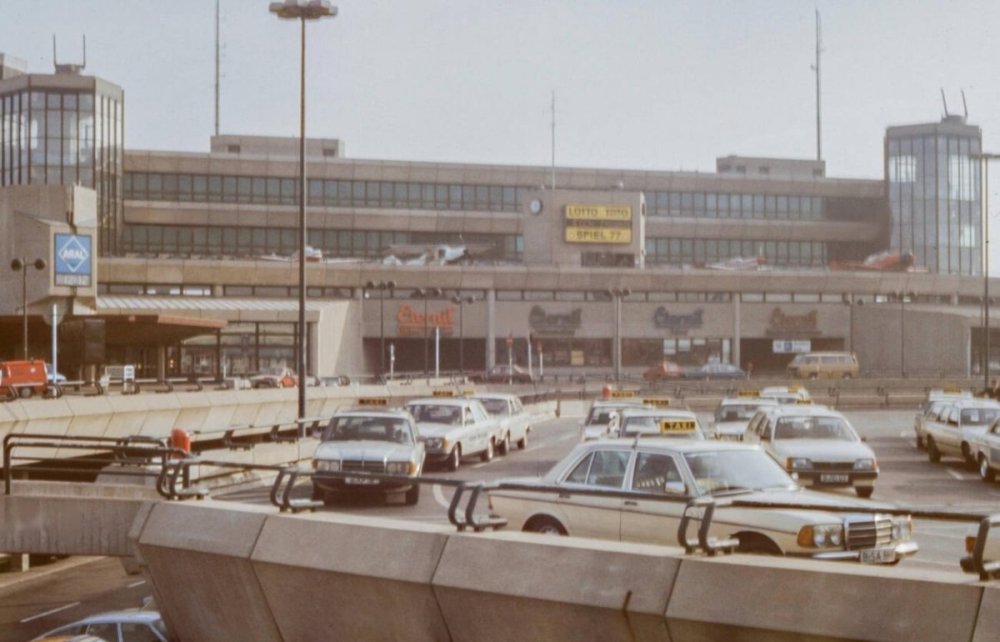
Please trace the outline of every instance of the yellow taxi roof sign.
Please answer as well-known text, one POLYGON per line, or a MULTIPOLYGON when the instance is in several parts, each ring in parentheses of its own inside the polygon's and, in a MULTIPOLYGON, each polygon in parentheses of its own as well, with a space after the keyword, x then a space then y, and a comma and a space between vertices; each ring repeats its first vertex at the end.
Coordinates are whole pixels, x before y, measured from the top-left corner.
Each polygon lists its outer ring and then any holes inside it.
POLYGON ((760 389, 738 389, 736 395, 737 397, 752 398, 756 398, 760 397, 760 389))
POLYGON ((448 389, 437 389, 432 391, 432 397, 453 397, 457 396, 454 390, 448 389))
POLYGON ((636 391, 632 390, 615 390, 611 392, 611 398, 617 399, 634 398, 637 396, 636 391))
POLYGON ((664 419, 659 422, 660 432, 665 433, 692 432, 696 431, 696 421, 688 419, 683 420, 671 419, 664 419))
POLYGON ((656 407, 670 407, 672 403, 671 398, 661 397, 647 397, 643 399, 643 404, 656 407))
POLYGON ((813 401, 810 399, 802 399, 800 398, 795 400, 795 405, 812 405, 813 401))
POLYGON ((956 386, 950 385, 942 387, 942 392, 952 394, 957 394, 961 392, 961 389, 956 386))
POLYGON ((475 395, 477 391, 473 388, 466 388, 462 390, 462 395, 465 396, 470 397, 475 395))
POLYGON ((357 406, 366 406, 385 407, 389 405, 389 399, 385 397, 363 397, 357 399, 357 406))

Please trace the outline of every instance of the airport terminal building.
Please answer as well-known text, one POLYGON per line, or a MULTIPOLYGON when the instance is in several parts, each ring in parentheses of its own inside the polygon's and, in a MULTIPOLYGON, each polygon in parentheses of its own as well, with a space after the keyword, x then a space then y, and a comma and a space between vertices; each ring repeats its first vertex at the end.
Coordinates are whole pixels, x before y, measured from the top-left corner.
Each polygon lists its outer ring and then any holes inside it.
MULTIPOLYGON (((509 361, 559 374, 634 374, 665 358, 687 366, 720 360, 758 371, 780 371, 798 350, 855 350, 864 372, 884 374, 976 374, 983 364, 985 329, 979 161, 981 131, 950 115, 940 123, 887 129, 884 180, 829 178, 821 161, 721 156, 713 173, 388 161, 348 158, 341 140, 309 139, 307 146, 307 322, 308 373, 315 375, 476 371, 509 361), (885 262, 864 265, 865 257, 888 250, 885 262), (891 259, 914 256, 915 266, 891 259)), ((124 91, 112 83, 65 69, 49 74, 29 74, 21 61, 0 55, 0 284, 0 359, 20 356, 26 319, 29 355, 49 358, 53 313, 57 320, 61 369, 73 374, 87 365, 133 363, 144 377, 240 375, 295 362, 298 310, 298 140, 230 135, 212 137, 208 153, 130 150, 124 142, 124 91), (24 259, 25 269, 9 269, 12 259, 24 259)))

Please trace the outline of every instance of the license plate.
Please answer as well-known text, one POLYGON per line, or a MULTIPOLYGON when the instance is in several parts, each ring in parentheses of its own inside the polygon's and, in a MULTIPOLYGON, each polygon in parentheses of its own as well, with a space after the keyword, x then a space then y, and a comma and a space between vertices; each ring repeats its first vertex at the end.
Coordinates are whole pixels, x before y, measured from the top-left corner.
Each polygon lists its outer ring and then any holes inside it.
POLYGON ((355 485, 371 485, 378 484, 380 480, 368 478, 352 477, 348 477, 344 480, 346 484, 355 485))
POLYGON ((885 547, 881 548, 860 550, 860 562, 867 564, 884 564, 891 563, 896 561, 896 554, 894 548, 885 547))
POLYGON ((850 478, 848 474, 820 474, 819 479, 820 483, 828 483, 832 484, 837 483, 842 483, 844 484, 849 483, 850 478))

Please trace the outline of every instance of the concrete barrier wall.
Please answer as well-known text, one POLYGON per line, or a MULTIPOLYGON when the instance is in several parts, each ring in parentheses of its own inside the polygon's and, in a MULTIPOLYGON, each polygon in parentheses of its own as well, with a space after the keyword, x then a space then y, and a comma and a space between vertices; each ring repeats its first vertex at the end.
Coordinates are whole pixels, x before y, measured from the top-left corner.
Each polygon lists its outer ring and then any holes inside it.
POLYGON ((315 639, 590 640, 930 640, 953 639, 992 640, 1000 636, 1000 588, 981 584, 969 576, 920 572, 902 566, 889 568, 749 556, 684 556, 679 549, 516 533, 456 533, 454 529, 406 522, 327 514, 292 516, 263 508, 218 504, 211 501, 156 504, 133 532, 165 618, 179 639, 311 640, 315 639))

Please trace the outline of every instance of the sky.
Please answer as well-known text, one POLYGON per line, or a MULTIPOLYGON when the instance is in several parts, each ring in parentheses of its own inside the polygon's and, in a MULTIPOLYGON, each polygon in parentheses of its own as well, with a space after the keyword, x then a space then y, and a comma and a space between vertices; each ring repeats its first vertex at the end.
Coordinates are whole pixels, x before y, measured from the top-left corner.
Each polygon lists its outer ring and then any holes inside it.
MULTIPOLYGON (((420 0, 340 0, 337 16, 307 26, 307 135, 341 139, 352 158, 547 165, 551 158, 551 100, 555 92, 555 162, 561 166, 713 172, 717 156, 816 157, 815 10, 822 20, 822 149, 829 177, 881 178, 883 130, 889 125, 936 121, 943 115, 942 88, 951 113, 963 113, 963 90, 971 123, 983 127, 985 150, 1000 148, 1000 83, 995 82, 993 27, 1000 24, 1000 3, 990 1, 898 0, 420 0)), ((59 59, 75 63, 82 58, 82 36, 87 38, 87 72, 123 86, 126 98, 126 148, 206 152, 214 129, 214 0, 0 0, 0 51, 27 61, 30 72, 52 71, 52 36, 57 36, 59 59)), ((298 131, 299 23, 274 18, 266 0, 221 0, 221 133, 294 136, 298 131)))

